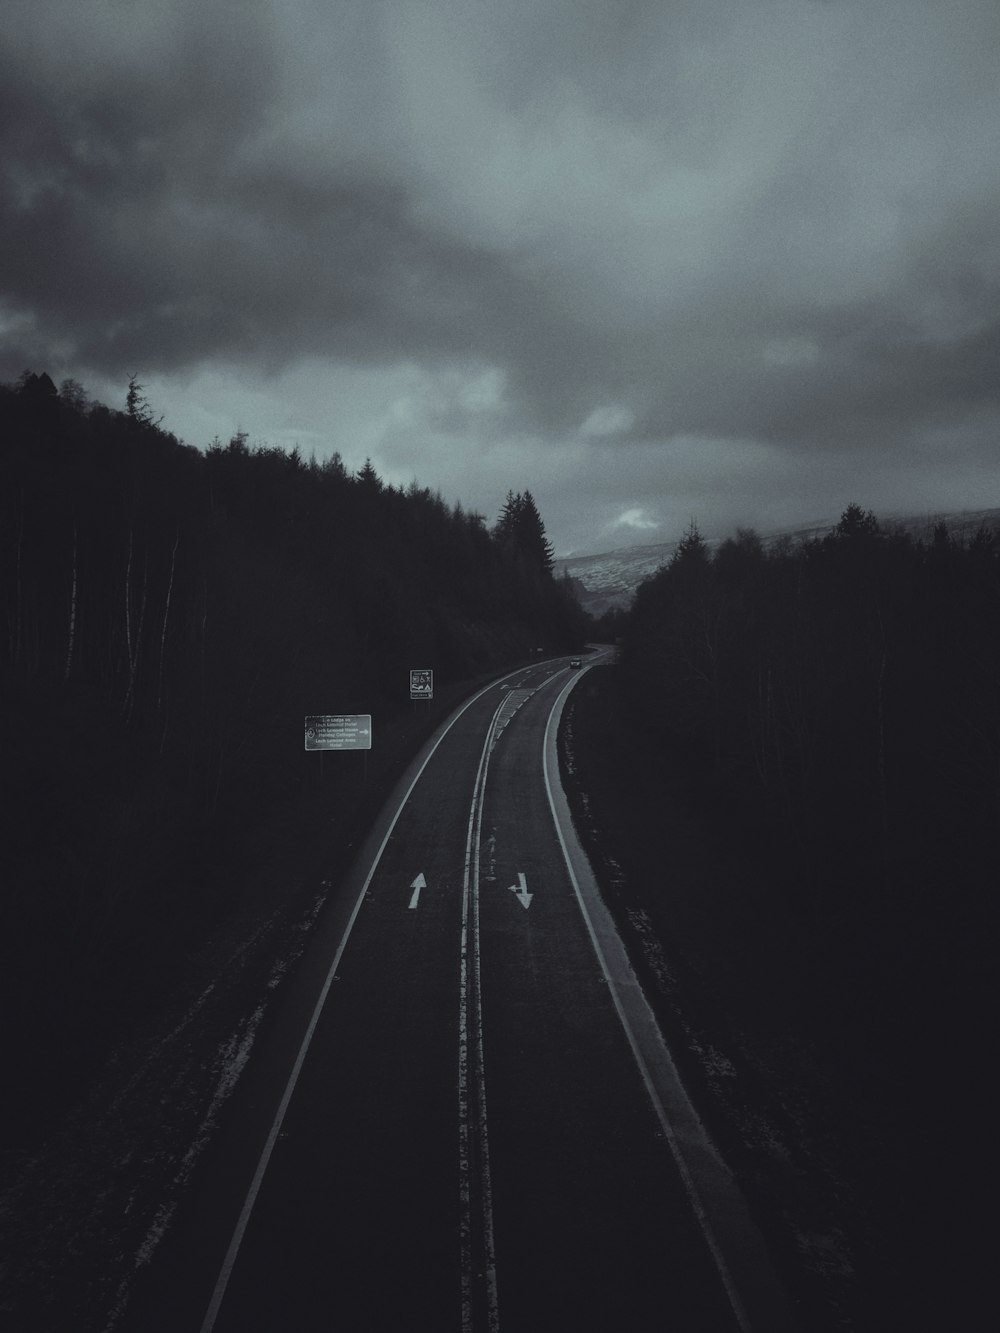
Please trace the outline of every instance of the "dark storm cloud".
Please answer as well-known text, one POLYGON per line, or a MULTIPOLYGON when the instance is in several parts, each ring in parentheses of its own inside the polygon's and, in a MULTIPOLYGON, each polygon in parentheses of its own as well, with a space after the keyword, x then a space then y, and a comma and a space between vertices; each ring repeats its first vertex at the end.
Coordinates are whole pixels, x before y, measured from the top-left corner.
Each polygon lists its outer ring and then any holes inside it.
MULTIPOLYGON (((209 227, 194 245, 198 222, 190 218, 175 226, 193 201, 208 204, 207 188, 223 176, 235 144, 259 122, 267 92, 267 36, 248 5, 245 19, 234 32, 210 6, 181 8, 174 30, 130 30, 137 11, 128 5, 94 7, 88 28, 83 6, 71 23, 63 6, 35 6, 33 23, 18 11, 3 49, 0 71, 3 181, 0 238, 3 288, 9 310, 32 318, 37 337, 73 346, 86 364, 119 366, 123 345, 146 352, 155 331, 169 326, 168 311, 190 302, 212 236, 209 227)), ((169 346, 158 355, 170 360, 169 346)))
POLYGON ((689 346, 674 355, 674 376, 684 380, 673 392, 655 401, 633 426, 633 437, 660 440, 675 433, 696 432, 770 440, 791 448, 810 449, 815 442, 839 444, 848 449, 876 446, 922 425, 934 426, 939 419, 1000 410, 1000 362, 997 357, 1000 322, 995 318, 964 332, 936 336, 925 331, 899 311, 888 309, 883 301, 874 300, 843 311, 815 312, 797 321, 792 310, 771 336, 760 340, 775 347, 774 361, 762 363, 735 350, 722 355, 718 338, 701 343, 688 333, 689 346))
POLYGON ((32 68, 4 54, 1 143, 4 176, 0 212, 0 271, 8 316, 24 315, 39 346, 58 344, 82 364, 114 373, 135 362, 157 369, 249 355, 277 364, 316 348, 351 358, 390 357, 418 348, 431 353, 466 348, 473 313, 488 347, 490 322, 516 283, 495 259, 446 236, 428 234, 408 217, 403 184, 339 148, 334 135, 321 155, 281 129, 272 35, 260 9, 233 7, 225 17, 212 5, 190 9, 157 54, 132 67, 137 46, 126 42, 126 58, 86 63, 97 51, 76 48, 32 68))
MULTIPOLYGON (((446 437, 481 459, 504 438, 519 460, 528 442, 558 459, 572 439, 581 495, 601 490, 636 515, 635 487, 652 485, 647 453, 666 459, 699 438, 723 458, 829 458, 832 451, 883 456, 969 421, 969 441, 981 441, 997 404, 998 207, 996 52, 1000 47, 1000 12, 992 0, 755 0, 549 0, 173 0, 9 0, 0 50, 0 372, 8 380, 29 364, 79 376, 176 375, 296 376, 305 364, 386 374, 386 394, 404 394, 383 439, 400 467, 418 467, 422 440, 438 435, 435 458, 447 469, 446 437), (409 365, 424 385, 418 392, 398 368, 409 365)), ((374 380, 364 379, 353 417, 380 400, 374 380)))

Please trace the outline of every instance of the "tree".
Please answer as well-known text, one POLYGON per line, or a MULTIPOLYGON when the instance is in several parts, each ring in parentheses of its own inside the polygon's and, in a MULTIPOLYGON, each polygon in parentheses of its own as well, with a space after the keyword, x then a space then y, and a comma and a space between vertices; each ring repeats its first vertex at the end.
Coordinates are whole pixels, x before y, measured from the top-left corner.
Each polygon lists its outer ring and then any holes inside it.
POLYGON ((864 510, 856 502, 851 502, 846 507, 834 531, 837 537, 849 539, 872 537, 878 535, 880 531, 880 526, 872 510, 864 510))
POLYGON ((362 467, 356 475, 357 482, 367 491, 371 493, 380 493, 383 489, 383 484, 369 456, 362 467))
POLYGON ((494 535, 502 548, 509 550, 516 555, 524 557, 546 575, 551 575, 554 559, 554 551, 546 536, 543 522, 530 491, 516 494, 509 490, 494 531, 494 535))
POLYGON ((76 380, 72 378, 66 378, 61 383, 59 389, 59 398, 71 408, 82 415, 86 413, 90 405, 89 398, 83 386, 76 380))
POLYGON ((696 523, 692 518, 670 561, 670 567, 685 568, 708 565, 708 547, 696 523))
POLYGON ((57 390, 55 384, 47 373, 43 372, 39 375, 27 370, 22 373, 17 385, 18 391, 27 398, 42 401, 53 399, 57 396, 57 390))
POLYGON ((137 378, 137 374, 131 374, 129 380, 126 402, 127 414, 134 422, 143 427, 157 427, 162 420, 162 416, 154 419, 151 407, 145 395, 144 388, 137 378))

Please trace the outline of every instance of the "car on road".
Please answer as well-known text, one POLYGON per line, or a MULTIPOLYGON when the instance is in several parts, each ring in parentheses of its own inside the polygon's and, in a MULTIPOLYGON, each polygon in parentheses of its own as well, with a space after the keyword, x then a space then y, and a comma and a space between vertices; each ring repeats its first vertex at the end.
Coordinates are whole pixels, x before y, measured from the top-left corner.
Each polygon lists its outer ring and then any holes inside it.
POLYGON ((569 664, 571 668, 580 668, 582 664, 580 658, 572 658, 569 664))

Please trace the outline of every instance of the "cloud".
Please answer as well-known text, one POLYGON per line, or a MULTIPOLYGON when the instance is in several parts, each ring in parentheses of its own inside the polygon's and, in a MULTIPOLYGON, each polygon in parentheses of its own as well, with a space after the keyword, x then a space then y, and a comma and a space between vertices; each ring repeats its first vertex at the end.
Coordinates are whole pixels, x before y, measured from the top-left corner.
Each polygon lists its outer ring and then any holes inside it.
POLYGON ((894 467, 900 494, 922 495, 939 475, 931 440, 959 440, 969 479, 989 474, 990 424, 1000 425, 996 383, 1000 102, 994 74, 1000 15, 993 0, 772 0, 630 0, 336 0, 175 0, 9 0, 0 63, 0 377, 12 378, 28 365, 112 386, 137 369, 192 432, 240 414, 283 441, 298 429, 327 450, 363 439, 388 470, 407 468, 456 491, 479 472, 507 485, 548 487, 557 535, 595 534, 650 494, 668 527, 704 496, 732 514, 724 477, 760 468, 760 514, 810 503, 848 461, 862 493, 894 467), (678 462, 688 490, 674 503, 678 462))
POLYGON ((649 517, 646 510, 641 507, 633 507, 621 513, 612 526, 615 529, 628 529, 641 532, 655 530, 660 526, 658 520, 649 517))
POLYGON ((601 437, 618 434, 628 431, 634 423, 635 415, 629 408, 616 404, 609 404, 596 407, 588 416, 580 428, 580 433, 585 436, 601 437))

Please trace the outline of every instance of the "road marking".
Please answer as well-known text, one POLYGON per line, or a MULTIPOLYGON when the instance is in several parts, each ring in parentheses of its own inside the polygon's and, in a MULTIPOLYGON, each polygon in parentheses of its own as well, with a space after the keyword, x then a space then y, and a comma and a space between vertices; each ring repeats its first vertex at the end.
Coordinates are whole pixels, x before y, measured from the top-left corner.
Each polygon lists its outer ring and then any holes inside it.
POLYGON ((199 1333, 212 1333, 269 1163, 324 1006, 354 925, 382 857, 404 808, 433 756, 450 730, 473 704, 501 682, 492 681, 463 703, 445 722, 426 753, 399 804, 374 855, 358 894, 315 1005, 248 1189, 202 1323, 199 1333))
POLYGON ((523 907, 527 910, 534 895, 527 891, 526 878, 523 872, 518 872, 518 884, 509 886, 509 891, 513 892, 520 902, 523 907))
POLYGON ((505 697, 493 735, 492 745, 495 745, 521 706, 537 691, 533 688, 512 688, 505 697))
POLYGON ((503 701, 492 717, 482 749, 470 808, 463 879, 459 1009, 459 1168, 462 1333, 471 1333, 480 1325, 483 1312, 489 1333, 497 1333, 499 1322, 483 1045, 479 911, 479 869, 481 856, 483 806, 487 772, 499 719, 504 706, 503 701))
POLYGON ((421 889, 426 886, 426 881, 422 871, 412 882, 410 886, 413 890, 409 903, 409 909, 416 909, 421 889))
POLYGON ((575 837, 566 797, 559 781, 556 738, 564 700, 586 672, 586 668, 569 680, 554 702, 547 721, 543 743, 542 768, 549 805, 568 874, 596 956, 643 1081, 741 1333, 753 1333, 756 1328, 788 1330, 795 1324, 739 1188, 708 1136, 677 1073, 672 1056, 640 986, 627 982, 621 988, 609 963, 609 953, 617 957, 621 977, 634 979, 625 949, 596 887, 586 854, 575 837), (750 1295, 761 1312, 759 1322, 751 1319, 744 1297, 750 1295), (572 841, 578 857, 572 856, 567 839, 572 841), (586 895, 580 879, 588 883, 586 895))

